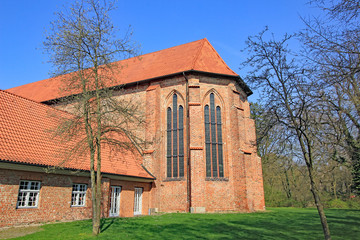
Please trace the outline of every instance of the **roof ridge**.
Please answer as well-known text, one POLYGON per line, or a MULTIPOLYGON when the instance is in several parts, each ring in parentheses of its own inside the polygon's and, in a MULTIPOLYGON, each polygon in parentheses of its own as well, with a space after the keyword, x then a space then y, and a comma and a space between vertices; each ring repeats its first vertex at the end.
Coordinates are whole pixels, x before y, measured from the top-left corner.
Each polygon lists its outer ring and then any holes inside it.
MULTIPOLYGON (((132 57, 120 60, 113 62, 109 63, 112 64, 118 63, 124 61, 129 61, 133 59, 139 58, 143 58, 141 57, 152 54, 156 54, 156 53, 165 51, 171 49, 176 48, 181 46, 186 45, 192 44, 196 42, 206 40, 206 38, 201 39, 190 42, 181 44, 174 46, 159 50, 143 54, 142 54, 132 57)), ((64 75, 66 75, 65 73, 64 75)))
POLYGON ((207 42, 209 41, 205 38, 202 39, 198 41, 203 41, 202 45, 201 46, 196 54, 193 62, 191 66, 190 66, 193 71, 195 69, 195 65, 198 59, 203 48, 205 44, 205 42, 207 42))
POLYGON ((209 45, 212 50, 221 61, 227 69, 234 73, 234 74, 239 75, 231 69, 225 62, 219 54, 211 44, 209 42, 209 45))
MULTIPOLYGON (((148 80, 152 80, 156 78, 169 76, 178 73, 191 70, 196 70, 204 72, 238 76, 239 75, 230 69, 230 68, 219 55, 208 40, 205 38, 191 42, 179 45, 153 52, 125 59, 110 63, 118 70, 116 73, 106 73, 105 69, 102 74, 110 74, 111 80, 104 80, 104 87, 113 87, 140 82, 144 83, 148 80)), ((38 102, 44 102, 78 94, 82 91, 77 88, 67 89, 69 87, 62 80, 70 79, 72 75, 77 71, 52 77, 42 80, 7 89, 8 92, 23 96, 38 102), (58 90, 66 87, 67 90, 65 93, 58 90)))
MULTIPOLYGON (((147 55, 153 54, 171 49, 176 48, 181 46, 190 44, 201 41, 208 40, 205 38, 197 40, 190 42, 181 44, 163 49, 148 53, 142 54, 128 58, 123 59, 113 62, 109 63, 112 64, 117 64, 124 61, 129 61, 133 59, 140 58, 147 55)), ((77 72, 78 71, 75 71, 71 72, 58 75, 53 76, 49 76, 49 77, 38 81, 25 84, 7 89, 5 90, 10 90, 16 88, 27 85, 42 82, 48 80, 57 78, 69 75, 70 74, 77 72)), ((3 91, 5 91, 4 89, 3 91)))
MULTIPOLYGON (((190 42, 185 43, 170 47, 163 49, 148 53, 139 55, 140 56, 136 56, 129 58, 123 60, 133 59, 132 58, 140 57, 146 55, 152 54, 163 51, 174 48, 179 47, 183 45, 188 45, 196 42, 201 41, 205 39, 207 38, 205 38, 203 39, 201 39, 190 42)), ((115 62, 114 63, 121 61, 124 61, 122 60, 120 60, 115 62)))
POLYGON ((18 95, 7 91, 8 90, 1 90, 0 88, 0 92, 4 92, 5 93, 21 99, 26 100, 28 101, 39 105, 50 109, 53 110, 64 113, 65 114, 71 116, 75 116, 75 115, 68 112, 67 111, 55 108, 40 102, 35 101, 31 99, 18 95))

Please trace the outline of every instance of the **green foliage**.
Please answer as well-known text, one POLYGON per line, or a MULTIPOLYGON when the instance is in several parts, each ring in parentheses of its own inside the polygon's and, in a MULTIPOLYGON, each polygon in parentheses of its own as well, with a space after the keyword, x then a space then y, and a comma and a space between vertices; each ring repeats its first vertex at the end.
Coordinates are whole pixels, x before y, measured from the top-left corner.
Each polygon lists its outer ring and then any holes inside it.
MULTIPOLYGON (((102 220, 102 233, 97 237, 93 237, 91 231, 91 220, 45 225, 41 227, 45 230, 18 239, 87 239, 203 239, 322 239, 322 232, 318 214, 316 209, 274 208, 270 208, 267 212, 262 212, 243 214, 236 213, 222 214, 189 214, 183 213, 169 214, 131 218, 111 218, 102 220)), ((360 211, 356 210, 332 209, 328 209, 326 212, 329 224, 332 230, 332 239, 357 239, 360 234, 360 211)))
POLYGON ((348 205, 350 209, 356 209, 360 210, 360 197, 355 197, 357 198, 353 198, 347 201, 348 205))
POLYGON ((344 209, 348 209, 349 207, 348 203, 339 199, 336 199, 332 200, 326 203, 325 207, 329 208, 344 209))
POLYGON ((353 209, 360 210, 360 198, 358 197, 355 198, 343 200, 339 199, 334 199, 326 202, 325 206, 326 208, 341 209, 353 209))

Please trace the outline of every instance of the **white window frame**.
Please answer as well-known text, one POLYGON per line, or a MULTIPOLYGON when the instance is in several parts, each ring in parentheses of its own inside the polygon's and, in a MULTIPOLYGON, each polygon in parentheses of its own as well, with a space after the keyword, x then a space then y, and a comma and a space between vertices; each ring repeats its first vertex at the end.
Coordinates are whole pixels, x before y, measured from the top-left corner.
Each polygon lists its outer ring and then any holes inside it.
POLYGON ((81 207, 85 206, 86 202, 86 197, 87 185, 85 184, 73 184, 72 189, 71 203, 71 207, 81 207))
POLYGON ((109 216, 112 217, 118 217, 120 212, 120 204, 121 190, 121 186, 111 186, 110 204, 109 216))
POLYGON ((141 215, 142 213, 142 200, 143 188, 140 188, 136 187, 134 191, 134 215, 141 215))
POLYGON ((38 206, 39 195, 41 186, 41 182, 39 181, 35 181, 21 180, 19 186, 19 190, 17 202, 17 208, 37 208, 38 206))

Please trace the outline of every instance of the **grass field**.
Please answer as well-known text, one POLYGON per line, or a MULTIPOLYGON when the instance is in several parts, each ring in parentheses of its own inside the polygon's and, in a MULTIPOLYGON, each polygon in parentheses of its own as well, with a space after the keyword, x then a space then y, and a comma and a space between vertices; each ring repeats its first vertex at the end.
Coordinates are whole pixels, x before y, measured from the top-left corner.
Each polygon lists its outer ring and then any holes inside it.
MULTIPOLYGON (((92 236, 91 231, 91 220, 64 223, 50 224, 41 226, 41 231, 15 239, 113 239, 222 239, 323 239, 322 229, 316 209, 278 208, 271 208, 265 212, 242 214, 192 214, 186 213, 168 214, 153 216, 147 216, 131 218, 120 218, 104 219, 102 223, 102 232, 97 238, 92 236)), ((360 239, 360 210, 327 209, 326 212, 332 236, 332 239, 360 239)))

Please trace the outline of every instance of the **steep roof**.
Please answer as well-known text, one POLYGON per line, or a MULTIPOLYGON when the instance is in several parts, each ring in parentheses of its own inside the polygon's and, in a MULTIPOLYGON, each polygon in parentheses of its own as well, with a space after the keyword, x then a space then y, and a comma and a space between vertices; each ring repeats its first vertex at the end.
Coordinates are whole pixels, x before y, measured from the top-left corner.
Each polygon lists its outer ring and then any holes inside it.
MULTIPOLYGON (((200 40, 177 46, 159 51, 120 61, 113 64, 120 69, 113 78, 116 80, 106 85, 109 87, 136 82, 160 77, 193 70, 198 71, 226 75, 235 77, 239 77, 235 72, 230 69, 209 42, 206 38, 200 40)), ((9 89, 7 91, 30 99, 39 102, 47 101, 78 93, 73 91, 69 92, 59 90, 65 88, 61 79, 66 76, 55 77, 9 89)))
MULTIPOLYGON (((63 137, 54 137, 53 132, 59 124, 62 119, 71 118, 73 115, 13 94, 0 90, 0 161, 20 163, 44 166, 50 166, 61 167, 67 169, 90 170, 87 151, 69 157, 69 150, 75 146, 76 140, 64 141, 63 137)), ((152 179, 154 178, 140 165, 141 155, 129 150, 115 151, 104 146, 102 153, 102 172, 106 173, 129 176, 152 179)))

